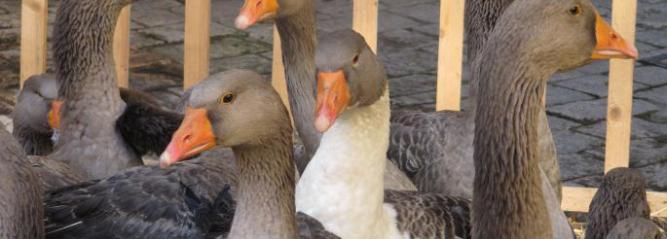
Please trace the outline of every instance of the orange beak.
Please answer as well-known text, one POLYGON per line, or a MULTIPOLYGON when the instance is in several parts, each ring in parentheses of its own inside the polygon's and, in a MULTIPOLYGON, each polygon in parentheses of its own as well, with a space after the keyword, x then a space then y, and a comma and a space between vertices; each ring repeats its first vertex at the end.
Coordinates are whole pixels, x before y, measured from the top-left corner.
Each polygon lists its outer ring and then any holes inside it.
POLYGON ((51 109, 48 114, 48 122, 51 128, 54 129, 59 129, 60 127, 60 116, 61 108, 64 102, 60 100, 53 100, 51 104, 51 109))
POLYGON ((638 52, 635 46, 626 42, 618 33, 614 31, 606 21, 596 12, 596 21, 595 25, 596 37, 596 46, 590 58, 595 59, 627 58, 637 59, 638 55, 638 52))
POLYGON ((329 129, 336 119, 346 108, 350 100, 350 96, 349 87, 346 80, 344 72, 341 70, 333 72, 319 72, 317 76, 317 97, 315 121, 315 126, 318 131, 323 132, 329 129))
POLYGON ((239 14, 236 19, 235 22, 236 27, 240 29, 245 29, 255 24, 256 23, 272 17, 276 15, 279 8, 278 0, 245 0, 244 4, 241 8, 239 14))
POLYGON ((165 168, 175 163, 212 148, 216 145, 215 137, 213 133, 212 125, 207 116, 207 111, 204 109, 198 109, 188 108, 186 111, 185 117, 179 128, 174 134, 170 143, 160 157, 160 167, 165 168))

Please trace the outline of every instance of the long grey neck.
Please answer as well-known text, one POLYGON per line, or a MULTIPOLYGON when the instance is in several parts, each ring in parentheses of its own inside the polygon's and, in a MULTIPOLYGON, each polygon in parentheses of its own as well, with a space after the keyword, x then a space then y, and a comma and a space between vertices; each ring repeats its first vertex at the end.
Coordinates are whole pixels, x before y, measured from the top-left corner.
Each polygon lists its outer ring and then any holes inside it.
POLYGON ((62 122, 61 138, 57 144, 55 157, 64 160, 71 160, 72 156, 77 156, 76 169, 85 171, 92 177, 107 177, 111 171, 124 168, 126 164, 137 165, 141 164, 138 158, 125 150, 126 146, 115 128, 115 122, 125 108, 118 91, 112 52, 112 39, 119 12, 131 1, 111 0, 102 1, 86 0, 63 0, 59 6, 54 32, 54 58, 56 65, 56 78, 59 83, 58 95, 65 103, 61 114, 62 122), (103 163, 118 164, 110 168, 103 163), (111 163, 111 158, 117 161, 111 163))
MULTIPOLYGON (((466 38, 467 40, 466 48, 468 64, 472 66, 476 58, 481 51, 490 33, 496 25, 497 20, 504 11, 514 0, 496 0, 492 1, 484 0, 466 0, 465 13, 466 38)), ((469 97, 468 95, 469 105, 473 114, 475 111, 477 97, 479 80, 472 77, 469 81, 469 97)))
POLYGON ((53 149, 52 132, 42 132, 32 128, 18 124, 15 124, 15 127, 12 133, 21 145, 28 155, 46 155, 50 153, 53 149))
POLYGON ((291 130, 283 134, 280 138, 250 146, 240 146, 232 148, 237 159, 237 167, 239 171, 237 201, 236 209, 230 233, 228 238, 280 238, 289 239, 297 237, 294 191, 295 179, 293 164, 292 138, 291 130))
POLYGON ((531 64, 531 59, 524 59, 509 47, 505 49, 485 48, 494 52, 483 55, 484 60, 478 65, 483 67, 473 77, 480 79, 480 95, 475 122, 474 152, 475 174, 473 197, 473 238, 550 238, 552 234, 550 221, 541 187, 541 181, 537 155, 537 129, 538 115, 541 111, 540 100, 544 92, 544 83, 550 75, 539 69, 539 64, 531 64))
POLYGON ((309 160, 315 153, 319 145, 321 134, 314 128, 315 101, 315 97, 313 93, 315 81, 315 67, 314 60, 315 56, 316 38, 315 15, 314 1, 310 0, 305 0, 301 9, 297 12, 290 15, 276 19, 276 24, 281 40, 284 64, 290 103, 295 124, 298 133, 304 144, 307 155, 305 162, 296 162, 300 172, 302 172, 309 160))

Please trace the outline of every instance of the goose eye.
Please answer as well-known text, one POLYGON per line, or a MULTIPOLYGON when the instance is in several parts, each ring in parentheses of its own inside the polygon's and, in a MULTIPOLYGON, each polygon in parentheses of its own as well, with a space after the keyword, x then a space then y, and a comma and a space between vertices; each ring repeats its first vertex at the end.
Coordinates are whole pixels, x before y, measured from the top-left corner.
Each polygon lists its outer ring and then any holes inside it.
POLYGON ((358 62, 359 58, 359 54, 355 55, 352 61, 352 62, 355 66, 358 62))
POLYGON ((573 7, 568 10, 569 14, 575 16, 580 15, 582 11, 580 6, 578 5, 577 5, 573 7))
POLYGON ((233 94, 229 93, 220 98, 220 103, 225 104, 231 103, 234 99, 235 98, 233 94))

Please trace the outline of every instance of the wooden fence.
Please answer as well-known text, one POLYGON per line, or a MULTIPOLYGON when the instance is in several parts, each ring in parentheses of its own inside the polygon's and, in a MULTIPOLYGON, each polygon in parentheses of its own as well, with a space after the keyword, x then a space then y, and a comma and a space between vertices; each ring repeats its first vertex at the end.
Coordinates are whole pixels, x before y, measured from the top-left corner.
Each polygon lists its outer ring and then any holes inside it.
MULTIPOLYGON (((436 103, 436 110, 460 110, 462 67, 463 58, 464 0, 441 0, 436 103)), ((614 59, 610 64, 609 80, 607 130, 605 160, 605 172, 615 167, 629 167, 632 108, 632 84, 634 61, 614 59)), ((210 0, 186 0, 185 6, 184 88, 189 87, 208 75, 209 67, 210 0)), ((48 0, 22 0, 21 35, 21 86, 25 79, 31 75, 46 72, 46 42, 47 30, 48 0)), ((128 87, 130 10, 129 5, 121 14, 114 38, 114 55, 119 85, 128 87)), ((353 0, 353 28, 363 35, 375 51, 377 45, 378 9, 378 0, 353 0)), ((612 26, 630 42, 634 42, 637 0, 612 0, 612 26)), ((562 210, 586 212, 596 188, 573 187, 565 186, 563 190, 562 210)), ((289 105, 287 99, 287 89, 281 59, 280 40, 274 27, 274 38, 272 76, 273 85, 280 93, 286 105, 289 105)), ((667 193, 657 192, 647 192, 653 216, 667 217, 667 193)))

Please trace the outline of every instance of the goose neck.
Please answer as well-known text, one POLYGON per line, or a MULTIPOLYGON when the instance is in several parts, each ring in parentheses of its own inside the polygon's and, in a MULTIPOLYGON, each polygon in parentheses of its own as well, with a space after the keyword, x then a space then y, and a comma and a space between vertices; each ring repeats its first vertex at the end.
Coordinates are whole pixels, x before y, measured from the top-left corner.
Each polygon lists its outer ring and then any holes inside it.
POLYGON ((500 48, 494 52, 482 56, 476 77, 481 81, 475 123, 474 151, 475 174, 473 198, 473 215, 474 227, 473 238, 547 238, 551 236, 551 228, 545 201, 541 189, 541 181, 537 155, 537 125, 541 99, 544 93, 544 83, 550 76, 537 65, 506 49, 500 48), (501 66, 498 62, 504 62, 501 66))
POLYGON ((300 10, 289 15, 276 19, 276 25, 281 41, 281 45, 288 93, 296 128, 300 137, 303 141, 308 158, 312 157, 318 147, 321 135, 314 126, 315 97, 313 93, 315 86, 315 66, 314 62, 316 42, 315 13, 314 1, 307 0, 303 2, 300 10))
POLYGON ((239 146, 232 148, 236 157, 238 173, 237 205, 229 238, 296 238, 296 219, 294 201, 294 191, 295 179, 292 155, 292 148, 291 133, 285 133, 283 137, 263 142, 259 144, 239 146))

